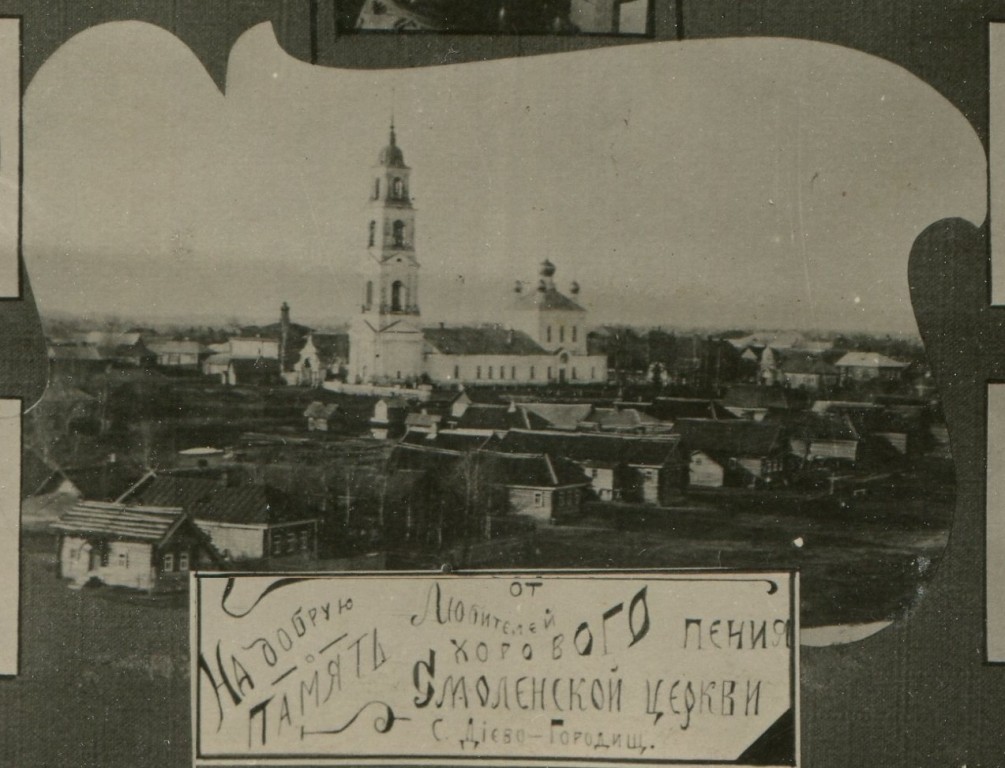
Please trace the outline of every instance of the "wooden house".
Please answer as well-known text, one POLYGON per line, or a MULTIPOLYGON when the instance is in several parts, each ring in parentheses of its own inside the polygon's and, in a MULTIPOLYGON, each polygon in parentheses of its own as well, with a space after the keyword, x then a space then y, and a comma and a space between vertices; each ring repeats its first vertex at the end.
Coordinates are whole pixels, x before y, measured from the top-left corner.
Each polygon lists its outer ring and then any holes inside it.
POLYGON ((229 485, 226 472, 216 475, 162 474, 150 473, 119 499, 120 503, 143 505, 169 505, 184 509, 225 559, 233 561, 252 560, 274 557, 302 556, 311 557, 316 556, 319 521, 317 514, 303 509, 288 495, 270 486, 258 485, 229 485))
POLYGON ((689 458, 689 485, 700 487, 716 487, 720 484, 730 486, 760 487, 784 480, 787 467, 788 449, 781 426, 777 423, 752 421, 744 419, 726 420, 682 419, 674 424, 674 432, 680 435, 682 445, 689 458), (722 469, 721 473, 712 464, 722 469))
POLYGON ((219 560, 208 538, 180 507, 133 506, 117 503, 83 501, 71 508, 52 526, 58 533, 59 575, 79 587, 93 581, 110 586, 117 586, 149 591, 187 589, 188 572, 207 564, 217 564, 219 560))
POLYGON ((572 432, 512 430, 492 445, 493 450, 506 453, 541 454, 575 463, 589 478, 589 490, 599 500, 621 500, 665 505, 679 497, 682 488, 683 460, 680 450, 680 438, 675 435, 660 437, 572 432))

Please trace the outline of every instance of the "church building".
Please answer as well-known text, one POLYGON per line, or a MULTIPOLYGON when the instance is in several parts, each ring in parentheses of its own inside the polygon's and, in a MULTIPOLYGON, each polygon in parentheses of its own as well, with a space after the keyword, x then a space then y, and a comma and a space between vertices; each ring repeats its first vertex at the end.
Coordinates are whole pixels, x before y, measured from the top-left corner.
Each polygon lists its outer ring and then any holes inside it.
POLYGON ((508 323, 458 326, 444 323, 431 327, 422 326, 419 299, 419 266, 415 246, 415 213, 409 193, 410 169, 406 164, 392 124, 388 143, 379 154, 368 206, 366 274, 360 310, 353 319, 350 332, 348 376, 349 383, 401 383, 425 381, 440 385, 493 383, 539 385, 554 383, 603 383, 607 381, 607 361, 604 355, 587 355, 586 311, 576 300, 580 290, 575 282, 570 287, 571 298, 557 289, 555 282, 556 266, 546 259, 541 265, 537 283, 532 289, 517 281, 508 323))

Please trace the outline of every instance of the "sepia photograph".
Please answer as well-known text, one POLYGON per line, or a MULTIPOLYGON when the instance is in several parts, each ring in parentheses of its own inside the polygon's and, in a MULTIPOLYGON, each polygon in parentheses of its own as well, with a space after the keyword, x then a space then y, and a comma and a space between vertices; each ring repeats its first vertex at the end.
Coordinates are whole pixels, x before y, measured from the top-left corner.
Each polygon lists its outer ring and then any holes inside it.
MULTIPOLYGON (((959 488, 940 378, 917 324, 908 267, 919 237, 942 219, 979 226, 987 214, 986 153, 969 120, 945 96, 900 66, 858 50, 809 40, 753 37, 653 43, 430 67, 358 70, 317 67, 291 56, 272 23, 249 26, 229 50, 223 88, 187 43, 156 24, 123 21, 94 25, 65 41, 35 72, 23 96, 23 258, 45 339, 49 383, 23 416, 21 474, 22 674, 11 729, 54 709, 65 727, 31 747, 39 765, 104 765, 110 747, 94 739, 94 712, 123 755, 145 754, 155 728, 158 765, 192 765, 194 733, 223 764, 248 757, 326 759, 290 731, 261 684, 314 687, 319 651, 284 672, 268 653, 288 641, 320 625, 328 594, 353 586, 375 673, 386 648, 374 627, 399 627, 401 646, 430 658, 396 670, 395 696, 417 710, 427 674, 433 702, 453 707, 447 727, 433 710, 397 718, 429 721, 422 744, 398 723, 389 760, 410 746, 421 759, 467 760, 468 726, 479 698, 522 697, 517 660, 511 677, 446 676, 444 660, 460 665, 462 636, 439 614, 442 583, 469 607, 482 598, 471 571, 523 574, 484 588, 496 607, 543 572, 577 569, 596 576, 544 586, 567 645, 590 662, 563 656, 553 705, 559 684, 593 672, 604 696, 589 717, 592 739, 622 704, 658 741, 635 744, 631 717, 623 727, 629 763, 799 764, 799 646, 855 648, 908 622, 924 601, 949 544, 959 488), (612 677, 622 658, 607 659, 607 622, 615 619, 627 651, 657 626, 721 686, 712 705, 706 682, 665 681, 666 712, 676 715, 675 682, 709 715, 698 731, 653 709, 663 679, 634 668, 612 677), (690 603, 699 592, 644 591, 679 570, 712 575, 771 573, 770 587, 690 603), (245 607, 283 628, 270 634, 227 609, 229 595, 257 579, 268 585, 245 607), (733 673, 734 656, 704 653, 746 645, 771 663, 733 673), (195 590, 206 588, 208 643, 195 590), (437 742, 449 725, 453 754, 437 742)), ((650 35, 650 0, 599 2, 338 1, 338 32, 650 35)), ((599 760, 553 712, 549 729, 526 732, 551 744, 490 751, 493 760, 599 760)), ((391 729, 391 714, 356 711, 371 730, 391 729)), ((319 727, 342 733, 316 712, 296 727, 319 727)), ((651 634, 644 653, 666 661, 651 634)))
POLYGON ((335 0, 335 27, 339 33, 377 31, 402 33, 423 32, 458 34, 564 35, 592 34, 597 35, 650 35, 650 0, 335 0))

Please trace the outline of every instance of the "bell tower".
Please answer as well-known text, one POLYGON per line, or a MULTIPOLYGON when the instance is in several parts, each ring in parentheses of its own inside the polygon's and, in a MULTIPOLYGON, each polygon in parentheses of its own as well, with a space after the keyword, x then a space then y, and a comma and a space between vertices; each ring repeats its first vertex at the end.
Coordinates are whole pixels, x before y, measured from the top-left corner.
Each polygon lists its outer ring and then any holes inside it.
POLYGON ((373 264, 363 295, 363 311, 384 315, 419 315, 418 286, 418 263, 415 250, 415 214, 410 195, 410 168, 405 164, 402 150, 397 145, 396 133, 392 121, 388 145, 381 150, 374 171, 373 185, 368 206, 369 218, 366 235, 367 249, 373 264))
POLYGON ((373 171, 368 203, 365 237, 367 255, 360 313, 354 320, 351 332, 349 373, 352 379, 368 383, 411 380, 417 379, 422 373, 422 336, 420 322, 418 263, 415 248, 415 214, 410 193, 410 169, 405 163, 403 152, 399 146, 392 118, 388 143, 380 152, 373 171))

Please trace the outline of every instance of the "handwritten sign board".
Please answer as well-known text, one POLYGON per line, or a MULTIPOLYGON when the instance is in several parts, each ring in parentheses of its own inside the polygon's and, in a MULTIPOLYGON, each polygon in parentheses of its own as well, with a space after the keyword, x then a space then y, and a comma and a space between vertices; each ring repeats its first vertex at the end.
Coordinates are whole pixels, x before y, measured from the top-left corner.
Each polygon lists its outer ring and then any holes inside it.
POLYGON ((797 585, 795 574, 771 572, 591 572, 427 574, 265 575, 199 574, 193 577, 192 606, 195 764, 207 766, 238 763, 355 765, 368 763, 513 765, 744 764, 796 765, 797 585))

